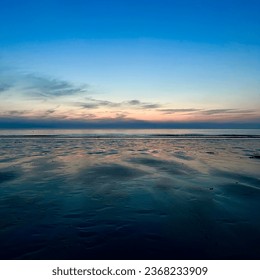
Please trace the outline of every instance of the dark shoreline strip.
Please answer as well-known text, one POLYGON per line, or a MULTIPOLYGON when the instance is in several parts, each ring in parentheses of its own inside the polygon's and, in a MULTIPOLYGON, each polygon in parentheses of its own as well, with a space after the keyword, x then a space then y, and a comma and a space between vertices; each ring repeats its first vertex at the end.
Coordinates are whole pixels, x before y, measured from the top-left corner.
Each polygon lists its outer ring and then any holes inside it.
POLYGON ((128 134, 120 135, 80 135, 75 134, 73 135, 0 135, 0 140, 1 138, 5 139, 34 138, 49 138, 72 139, 260 139, 260 135, 228 135, 230 134, 225 135, 221 134, 222 135, 212 135, 190 134, 166 134, 138 135, 126 135, 128 134))

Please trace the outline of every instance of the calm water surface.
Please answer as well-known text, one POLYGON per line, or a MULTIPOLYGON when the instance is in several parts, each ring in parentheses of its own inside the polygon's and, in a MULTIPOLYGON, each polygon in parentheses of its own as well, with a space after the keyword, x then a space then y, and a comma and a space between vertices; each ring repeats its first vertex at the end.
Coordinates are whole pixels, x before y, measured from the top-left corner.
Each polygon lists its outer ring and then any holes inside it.
POLYGON ((44 131, 0 131, 0 259, 259 259, 260 255, 260 138, 223 138, 216 135, 260 135, 259 131, 172 131, 108 131, 44 131), (217 136, 213 138, 189 137, 195 134, 217 136), (150 135, 161 135, 158 139, 150 135), (142 135, 141 139, 133 136, 142 135), (186 136, 179 139, 177 135, 186 136))

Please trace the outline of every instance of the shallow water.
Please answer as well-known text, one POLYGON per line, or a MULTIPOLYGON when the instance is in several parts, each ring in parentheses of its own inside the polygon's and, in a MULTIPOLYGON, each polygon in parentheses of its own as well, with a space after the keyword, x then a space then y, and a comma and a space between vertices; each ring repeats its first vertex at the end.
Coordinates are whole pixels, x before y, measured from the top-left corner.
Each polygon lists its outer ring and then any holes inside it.
POLYGON ((95 139, 82 137, 1 137, 0 142, 0 259, 259 259, 260 255, 260 161, 258 157, 260 150, 260 139, 228 138, 184 138, 180 139, 172 137, 158 138, 141 138, 107 137, 95 139))

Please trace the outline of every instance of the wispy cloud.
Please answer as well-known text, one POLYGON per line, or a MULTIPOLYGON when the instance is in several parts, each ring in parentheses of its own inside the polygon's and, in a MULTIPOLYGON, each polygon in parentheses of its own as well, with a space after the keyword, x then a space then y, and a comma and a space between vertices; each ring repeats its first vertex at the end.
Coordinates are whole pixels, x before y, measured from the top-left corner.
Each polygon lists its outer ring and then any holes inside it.
POLYGON ((201 109, 187 108, 184 108, 180 109, 159 109, 161 110, 158 110, 164 114, 168 114, 183 113, 188 113, 197 112, 201 111, 201 109))
POLYGON ((7 91, 11 86, 5 83, 1 83, 1 80, 0 82, 0 93, 3 92, 7 91))
POLYGON ((158 103, 153 103, 143 102, 139 100, 130 100, 119 102, 113 102, 105 100, 101 100, 90 98, 86 98, 87 102, 74 102, 73 105, 88 109, 95 109, 103 107, 108 108, 125 108, 144 109, 156 109, 162 107, 162 105, 158 103))
POLYGON ((0 94, 5 92, 9 90, 14 84, 13 77, 13 72, 11 72, 6 69, 0 65, 0 94))
POLYGON ((185 108, 174 108, 174 103, 150 102, 146 100, 136 99, 116 101, 103 98, 97 99, 90 96, 93 92, 88 84, 78 85, 65 80, 40 75, 8 71, 3 71, 0 68, 0 93, 1 97, 0 110, 0 119, 17 119, 21 118, 24 120, 36 119, 39 121, 62 121, 97 122, 129 121, 138 122, 160 122, 167 121, 165 122, 222 121, 259 120, 259 111, 245 108, 210 108, 195 108, 190 104, 185 108))
POLYGON ((129 100, 131 101, 126 101, 126 103, 130 105, 136 106, 139 105, 137 106, 141 105, 141 101, 137 100, 129 100))
POLYGON ((253 114, 257 113, 253 110, 246 110, 233 108, 233 109, 228 108, 220 109, 210 109, 190 108, 183 108, 179 109, 159 109, 158 111, 162 112, 164 114, 180 114, 178 113, 202 115, 206 116, 223 115, 230 114, 228 115, 235 114, 253 114))
POLYGON ((139 109, 153 109, 162 107, 162 105, 158 103, 155 103, 143 102, 139 100, 128 100, 130 101, 125 101, 121 103, 121 107, 122 106, 128 105, 126 106, 132 106, 139 109))
POLYGON ((26 95, 32 96, 38 98, 50 98, 57 97, 66 96, 84 93, 87 93, 89 89, 89 85, 86 84, 82 85, 75 85, 68 81, 60 80, 55 78, 33 74, 22 73, 14 71, 13 72, 7 71, 9 72, 0 71, 0 93, 5 93, 11 90, 15 90, 26 95))
POLYGON ((140 109, 156 109, 161 107, 163 105, 157 104, 145 104, 141 106, 140 109))
POLYGON ((211 109, 209 110, 203 110, 201 113, 204 115, 211 115, 228 114, 252 114, 256 112, 253 110, 249 110, 233 109, 211 109))
POLYGON ((88 101, 84 102, 73 102, 72 105, 87 109, 96 109, 101 107, 105 107, 110 108, 120 107, 120 103, 113 102, 105 100, 99 100, 91 98, 88 98, 84 99, 88 101))
POLYGON ((23 116, 29 113, 31 111, 27 110, 10 110, 8 111, 0 112, 0 115, 1 117, 6 116, 10 117, 17 116, 15 117, 23 116))
POLYGON ((36 96, 51 97, 57 97, 62 96, 73 95, 85 92, 86 94, 88 86, 86 85, 80 86, 76 86, 73 84, 67 81, 60 80, 52 78, 36 76, 37 75, 26 75, 24 79, 26 83, 24 87, 25 90, 30 92, 31 94, 35 94, 36 96))

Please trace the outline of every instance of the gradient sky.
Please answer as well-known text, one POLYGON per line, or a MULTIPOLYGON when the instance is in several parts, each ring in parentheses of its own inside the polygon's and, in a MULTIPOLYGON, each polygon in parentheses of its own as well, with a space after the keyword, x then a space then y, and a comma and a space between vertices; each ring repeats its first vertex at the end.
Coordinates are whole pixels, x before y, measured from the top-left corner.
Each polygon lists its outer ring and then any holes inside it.
POLYGON ((75 124, 94 123, 123 123, 127 127, 127 123, 191 123, 195 126, 201 123, 213 124, 222 123, 260 127, 260 0, 203 0, 46 0, 42 1, 24 0, 0 0, 0 127, 28 124, 36 125, 53 122, 75 124))

